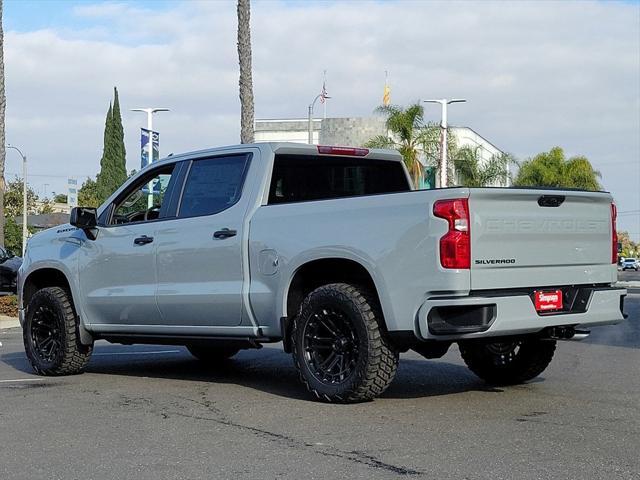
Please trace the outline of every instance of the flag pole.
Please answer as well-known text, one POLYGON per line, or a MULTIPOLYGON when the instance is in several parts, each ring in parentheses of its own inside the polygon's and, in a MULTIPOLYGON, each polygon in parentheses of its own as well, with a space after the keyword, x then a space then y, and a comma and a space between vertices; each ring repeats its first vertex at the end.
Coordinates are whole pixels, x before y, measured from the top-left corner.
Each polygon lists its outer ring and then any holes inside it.
MULTIPOLYGON (((384 106, 388 106, 390 102, 390 91, 388 85, 388 70, 385 70, 385 84, 383 94, 383 104, 384 106)), ((389 137, 389 130, 387 127, 386 131, 386 135, 388 139, 389 137)))
MULTIPOLYGON (((326 103, 327 105, 326 99, 323 103, 323 119, 326 119, 326 103)), ((325 69, 323 72, 323 89, 326 84, 326 74, 327 70, 325 69)))

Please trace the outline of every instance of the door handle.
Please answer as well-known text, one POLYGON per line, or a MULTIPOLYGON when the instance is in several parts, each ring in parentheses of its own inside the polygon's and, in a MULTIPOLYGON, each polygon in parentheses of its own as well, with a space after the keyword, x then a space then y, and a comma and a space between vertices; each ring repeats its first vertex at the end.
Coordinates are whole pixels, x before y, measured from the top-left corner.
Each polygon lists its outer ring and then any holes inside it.
POLYGON ((140 237, 139 237, 134 240, 134 244, 139 245, 143 245, 148 244, 153 242, 154 239, 155 238, 144 235, 140 237))
POLYGON ((214 238, 219 239, 223 239, 235 236, 237 233, 237 231, 226 228, 221 229, 223 230, 216 231, 213 235, 214 238))

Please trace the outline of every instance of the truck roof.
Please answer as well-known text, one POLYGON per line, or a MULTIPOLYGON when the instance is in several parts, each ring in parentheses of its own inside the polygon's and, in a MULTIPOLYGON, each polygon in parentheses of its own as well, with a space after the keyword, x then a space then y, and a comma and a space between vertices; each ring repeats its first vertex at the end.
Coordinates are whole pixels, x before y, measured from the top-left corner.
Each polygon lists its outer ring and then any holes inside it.
POLYGON ((182 160, 194 157, 198 157, 236 150, 244 150, 248 148, 257 148, 263 151, 267 150, 271 153, 278 154, 304 155, 313 156, 357 156, 363 158, 402 162, 403 158, 401 154, 395 150, 383 149, 371 149, 359 147, 313 145, 290 142, 257 142, 259 143, 231 145, 199 150, 177 154, 172 154, 152 164, 155 166, 172 161, 182 160), (327 153, 321 151, 323 148, 327 153))

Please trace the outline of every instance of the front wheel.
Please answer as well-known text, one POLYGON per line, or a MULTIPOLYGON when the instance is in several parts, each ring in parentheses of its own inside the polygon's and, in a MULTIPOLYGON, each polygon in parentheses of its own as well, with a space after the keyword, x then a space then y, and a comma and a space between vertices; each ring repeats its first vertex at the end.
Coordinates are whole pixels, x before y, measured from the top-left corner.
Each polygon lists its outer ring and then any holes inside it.
POLYGON ((306 388, 320 399, 331 402, 353 403, 371 400, 385 391, 394 378, 398 364, 399 353, 391 346, 382 327, 383 318, 377 302, 366 290, 345 283, 334 283, 317 288, 305 298, 299 314, 294 320, 292 332, 292 352, 295 365, 306 388))
POLYGON ((69 293, 61 287, 48 287, 40 290, 35 293, 28 304, 23 329, 23 338, 26 354, 34 370, 41 375, 69 375, 79 373, 86 367, 92 353, 93 345, 83 345, 80 341, 78 329, 78 319, 71 301, 69 293))
POLYGON ((499 385, 506 385, 523 383, 536 377, 544 371, 552 360, 556 346, 556 341, 537 338, 519 338, 513 339, 474 340, 459 343, 459 348, 463 359, 471 371, 488 383, 499 385))

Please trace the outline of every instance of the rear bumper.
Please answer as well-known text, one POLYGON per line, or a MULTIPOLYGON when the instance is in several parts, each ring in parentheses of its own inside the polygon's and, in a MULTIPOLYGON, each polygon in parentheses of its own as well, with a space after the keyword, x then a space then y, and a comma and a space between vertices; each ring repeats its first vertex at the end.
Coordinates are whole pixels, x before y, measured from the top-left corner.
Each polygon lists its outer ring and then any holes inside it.
POLYGON ((549 327, 564 326, 573 326, 580 328, 620 323, 625 318, 622 310, 623 300, 627 289, 614 287, 592 288, 585 311, 541 315, 537 313, 530 296, 505 293, 503 297, 498 290, 491 295, 438 298, 429 299, 423 304, 418 313, 418 333, 423 339, 444 340, 454 340, 535 333, 549 327))

